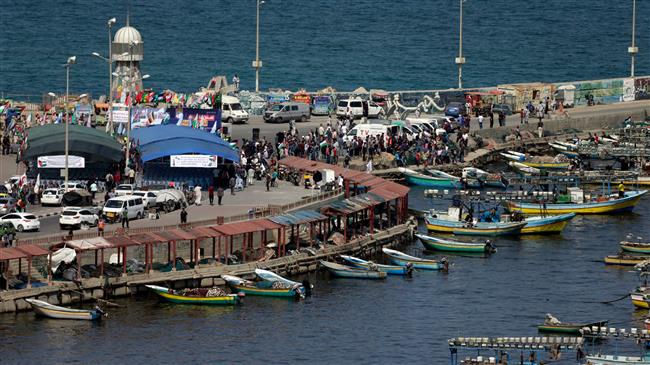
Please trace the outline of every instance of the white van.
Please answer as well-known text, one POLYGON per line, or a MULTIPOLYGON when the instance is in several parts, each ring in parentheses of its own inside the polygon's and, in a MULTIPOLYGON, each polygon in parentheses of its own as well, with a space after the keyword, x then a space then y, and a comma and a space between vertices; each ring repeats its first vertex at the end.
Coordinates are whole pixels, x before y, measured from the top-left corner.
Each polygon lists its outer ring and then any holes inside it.
POLYGON ((298 102, 284 102, 282 103, 273 105, 264 112, 263 118, 265 122, 272 122, 276 123, 287 122, 293 120, 302 122, 306 122, 310 118, 311 114, 310 105, 298 102))
POLYGON ((360 99, 348 99, 344 100, 340 100, 337 104, 336 113, 338 119, 344 119, 351 115, 355 119, 359 119, 363 117, 364 104, 367 104, 368 114, 368 118, 383 118, 385 115, 383 108, 372 101, 367 101, 360 99))
POLYGON ((379 124, 373 123, 369 123, 367 124, 361 124, 357 125, 350 130, 343 138, 344 141, 347 142, 358 136, 362 139, 364 139, 369 136, 376 136, 378 137, 383 134, 386 141, 387 141, 389 135, 394 135, 400 132, 400 127, 396 125, 379 124))
POLYGON ((128 219, 139 219, 144 217, 145 206, 142 197, 130 195, 128 196, 120 196, 109 199, 105 204, 103 210, 103 215, 110 219, 115 219, 120 218, 124 207, 127 207, 128 211, 128 219))
POLYGON ((240 102, 238 98, 232 96, 226 95, 222 95, 222 113, 221 120, 225 123, 245 123, 249 120, 249 115, 242 107, 240 102))

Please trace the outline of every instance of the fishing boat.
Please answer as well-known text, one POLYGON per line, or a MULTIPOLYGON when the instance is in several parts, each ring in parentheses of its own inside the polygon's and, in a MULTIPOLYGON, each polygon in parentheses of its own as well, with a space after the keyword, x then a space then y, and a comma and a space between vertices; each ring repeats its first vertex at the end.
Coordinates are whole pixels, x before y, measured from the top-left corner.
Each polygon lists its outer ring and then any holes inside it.
POLYGON ((587 364, 596 365, 650 365, 650 356, 646 355, 642 357, 629 356, 617 355, 611 355, 598 354, 594 355, 587 355, 584 360, 587 361, 587 364))
POLYGON ((399 168, 399 171, 404 175, 407 182, 410 185, 439 188, 444 189, 459 189, 463 188, 459 178, 449 175, 450 177, 433 176, 422 174, 412 170, 405 168, 399 168))
POLYGON ((306 294, 307 290, 303 284, 289 280, 269 271, 261 269, 256 269, 255 272, 259 280, 257 281, 252 281, 231 275, 222 275, 222 277, 234 292, 257 296, 286 297, 297 297, 304 298, 306 294))
POLYGON ((473 167, 465 167, 462 171, 462 177, 470 181, 475 180, 483 187, 487 187, 506 188, 509 184, 508 180, 500 174, 492 174, 480 169, 473 167))
POLYGON ((482 243, 459 242, 459 241, 437 238, 422 234, 416 233, 415 236, 419 238, 426 250, 430 250, 452 252, 479 253, 492 253, 496 252, 496 249, 489 240, 482 243))
POLYGON ((647 190, 626 192, 624 198, 612 197, 603 201, 593 200, 580 203, 531 203, 515 201, 510 201, 506 202, 507 206, 510 211, 516 211, 525 214, 532 214, 536 215, 543 214, 548 214, 553 215, 570 213, 573 212, 577 214, 611 214, 632 211, 639 201, 647 192, 647 190))
POLYGON ((379 264, 364 260, 353 256, 341 255, 341 257, 345 262, 351 266, 368 270, 368 269, 375 268, 380 271, 387 273, 389 275, 409 275, 412 271, 412 267, 406 267, 400 266, 379 264))
POLYGON ((527 217, 523 220, 527 223, 521 230, 521 234, 549 234, 560 233, 576 215, 575 213, 566 213, 561 215, 545 217, 546 216, 533 216, 527 217))
POLYGON ((320 265, 326 268, 333 276, 347 278, 372 279, 383 279, 387 277, 387 273, 377 270, 368 269, 352 267, 326 261, 321 260, 320 265))
POLYGON ((604 262, 609 265, 633 266, 637 264, 641 263, 649 259, 647 256, 637 256, 631 255, 620 254, 616 255, 610 255, 604 258, 604 262))
POLYGON ((571 145, 566 143, 562 143, 555 141, 557 142, 550 142, 548 143, 550 147, 554 149, 555 151, 564 155, 570 158, 577 158, 580 156, 576 149, 578 147, 572 147, 568 145, 571 145))
POLYGON ((527 222, 467 222, 459 219, 460 217, 459 208, 455 207, 449 207, 448 212, 436 211, 433 210, 424 217, 427 228, 430 231, 445 233, 452 233, 458 235, 493 236, 517 235, 521 233, 522 228, 526 226, 527 222))
POLYGON ((409 265, 416 269, 431 270, 448 270, 448 262, 445 257, 440 260, 434 260, 415 257, 398 251, 386 248, 382 248, 382 252, 389 257, 389 259, 393 264, 405 267, 409 265))
POLYGON ((627 180, 629 181, 624 180, 623 183, 624 185, 641 186, 650 186, 650 176, 641 176, 633 180, 627 180))
POLYGON ((541 174, 541 170, 537 168, 531 167, 523 164, 523 163, 515 161, 512 161, 508 162, 509 167, 510 166, 514 169, 520 173, 525 174, 533 175, 537 175, 541 174))
POLYGON ((640 287, 635 289, 635 291, 630 294, 630 297, 633 305, 638 308, 646 309, 650 309, 650 296, 648 288, 644 287, 640 287))
POLYGON ((645 254, 650 254, 650 243, 635 242, 621 241, 619 244, 621 249, 626 252, 638 253, 645 254))
POLYGON ((565 169, 569 168, 570 164, 569 162, 541 162, 535 161, 530 158, 524 154, 514 151, 509 151, 505 152, 502 152, 499 154, 511 162, 515 162, 522 165, 526 166, 530 168, 534 168, 542 170, 557 169, 565 169))
POLYGON ((144 285, 157 294, 161 298, 166 301, 179 304, 208 305, 234 305, 239 303, 243 294, 225 294, 221 289, 209 289, 203 288, 180 290, 174 290, 170 288, 153 285, 144 285))
POLYGON ((89 310, 77 309, 73 309, 54 305, 47 302, 35 299, 25 299, 32 307, 37 315, 55 319, 86 320, 101 320, 104 315, 105 315, 103 311, 97 307, 89 310))
POLYGON ((510 150, 506 152, 500 152, 499 154, 508 160, 518 162, 522 162, 526 160, 526 155, 515 151, 510 151, 510 150))
POLYGON ((551 315, 547 314, 547 318, 544 324, 538 326, 538 330, 539 332, 572 334, 579 335, 582 328, 601 327, 607 327, 608 321, 587 322, 577 323, 561 322, 551 315), (552 318, 552 320, 548 319, 552 318))

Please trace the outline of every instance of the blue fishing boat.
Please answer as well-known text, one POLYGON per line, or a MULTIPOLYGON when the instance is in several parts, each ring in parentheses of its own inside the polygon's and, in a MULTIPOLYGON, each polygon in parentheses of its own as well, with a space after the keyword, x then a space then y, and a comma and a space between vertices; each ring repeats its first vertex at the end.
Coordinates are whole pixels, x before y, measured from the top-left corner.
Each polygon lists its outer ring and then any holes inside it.
POLYGON ((383 279, 387 277, 387 273, 380 271, 375 271, 368 269, 356 268, 321 260, 320 265, 324 267, 334 276, 348 278, 371 279, 383 279))
POLYGON ((481 243, 466 242, 462 242, 446 239, 444 239, 416 233, 415 236, 419 238, 425 249, 430 250, 453 252, 472 253, 492 253, 496 252, 496 249, 489 240, 481 243))
POLYGON ((425 215, 425 222, 428 230, 443 233, 452 233, 458 235, 489 236, 497 236, 520 235, 522 228, 526 226, 526 222, 468 222, 464 220, 460 220, 459 214, 450 214, 446 212, 436 211, 432 211, 425 215))
POLYGON ((347 264, 354 267, 365 269, 371 269, 375 268, 379 271, 385 272, 390 275, 407 275, 411 273, 413 268, 407 267, 391 265, 378 264, 355 257, 345 255, 341 255, 341 258, 346 261, 347 264))
POLYGON ((592 200, 583 202, 569 203, 531 203, 516 201, 510 201, 506 202, 508 209, 513 212, 520 212, 524 214, 549 214, 554 215, 570 213, 585 214, 612 214, 632 211, 643 195, 647 194, 647 190, 625 192, 624 197, 619 199, 617 195, 601 200, 592 200))
POLYGON ((402 266, 406 266, 411 265, 414 269, 433 270, 448 270, 449 265, 447 259, 443 258, 440 260, 434 260, 415 257, 398 251, 386 248, 382 248, 382 252, 387 255, 392 263, 396 265, 402 266))
POLYGON ((433 176, 425 175, 409 169, 403 168, 399 168, 400 171, 404 176, 408 184, 411 185, 429 187, 444 189, 461 189, 464 187, 461 183, 459 178, 451 176, 452 177, 433 176))

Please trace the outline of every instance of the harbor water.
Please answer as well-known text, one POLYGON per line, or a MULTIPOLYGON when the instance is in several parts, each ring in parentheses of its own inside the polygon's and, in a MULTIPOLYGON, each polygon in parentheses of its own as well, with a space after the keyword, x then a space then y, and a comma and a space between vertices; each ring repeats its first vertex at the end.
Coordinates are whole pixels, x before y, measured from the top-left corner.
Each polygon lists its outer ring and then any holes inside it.
MULTIPOLYGON (((3 342, 0 352, 1 364, 80 363, 114 364, 135 363, 299 363, 364 364, 387 363, 449 364, 449 354, 446 339, 458 336, 538 336, 536 325, 542 323, 547 312, 565 321, 584 321, 609 320, 612 327, 643 328, 642 319, 648 311, 635 311, 629 299, 606 304, 598 303, 623 297, 639 283, 636 274, 626 268, 603 265, 602 257, 618 252, 618 242, 631 232, 636 237, 650 231, 650 222, 644 214, 650 209, 650 200, 643 199, 634 213, 612 216, 577 216, 561 235, 527 237, 519 239, 492 239, 499 251, 488 258, 447 255, 452 263, 450 273, 418 271, 411 279, 392 277, 382 281, 332 279, 325 273, 310 274, 309 279, 315 286, 314 295, 301 302, 268 298, 246 297, 242 305, 232 308, 217 308, 161 304, 154 295, 115 300, 127 306, 123 309, 111 309, 108 319, 98 324, 36 318, 32 312, 0 316, 0 332, 3 342)), ((602 350, 637 355, 640 350, 630 341, 609 340, 602 350)), ((411 206, 418 209, 432 207, 422 189, 414 188, 410 194, 411 206)), ((423 248, 417 241, 401 249, 408 253, 420 255, 423 248)), ((575 364, 574 354, 566 354, 561 364, 575 364)), ((437 201, 435 206, 443 208, 447 202, 437 201)))
MULTIPOLYGON (((206 85, 213 75, 240 75, 242 89, 254 90, 255 74, 250 62, 255 58, 255 1, 199 0, 185 2, 180 8, 177 1, 90 1, 62 0, 33 3, 21 0, 4 0, 0 20, 0 90, 4 95, 39 102, 47 92, 62 93, 65 89, 65 72, 61 66, 70 55, 78 55, 77 62, 71 70, 70 89, 72 94, 90 93, 96 98, 107 92, 108 70, 105 62, 89 55, 93 52, 108 54, 106 19, 118 17, 112 34, 126 23, 127 7, 131 4, 130 24, 139 30, 144 40, 143 74, 152 75, 144 84, 156 90, 170 89, 179 92, 193 92, 206 85)), ((268 0, 261 6, 260 27, 261 89, 276 88, 316 90, 330 85, 338 90, 349 91, 361 86, 391 90, 435 89, 457 87, 457 70, 454 60, 458 53, 458 1, 385 0, 329 1, 268 0)), ((502 0, 480 1, 471 0, 464 3, 463 53, 467 60, 463 73, 466 88, 516 82, 552 82, 601 79, 629 75, 630 61, 627 49, 631 42, 632 1, 593 0, 588 2, 555 0, 541 2, 502 0)), ((637 75, 650 75, 650 33, 644 20, 650 12, 650 1, 637 1, 637 75)))

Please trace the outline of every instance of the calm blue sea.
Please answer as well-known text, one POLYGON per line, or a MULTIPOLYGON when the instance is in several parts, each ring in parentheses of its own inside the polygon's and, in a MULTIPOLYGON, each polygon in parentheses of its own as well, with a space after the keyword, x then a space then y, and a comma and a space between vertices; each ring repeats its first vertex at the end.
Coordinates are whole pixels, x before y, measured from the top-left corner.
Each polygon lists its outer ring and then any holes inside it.
MULTIPOLYGON (((0 9, 0 91, 10 96, 20 94, 38 98, 49 91, 62 92, 65 87, 64 69, 60 66, 71 54, 80 57, 72 72, 71 89, 73 93, 91 92, 96 98, 107 90, 107 69, 105 63, 89 55, 93 50, 107 55, 107 18, 118 17, 116 30, 125 24, 128 6, 131 2, 131 24, 141 31, 145 44, 145 59, 142 65, 143 72, 152 75, 146 85, 158 89, 193 91, 206 85, 211 76, 240 74, 242 88, 254 89, 254 71, 250 65, 255 56, 255 0, 130 1, 122 0, 110 1, 54 0, 50 1, 4 0, 0 9)), ((355 1, 333 0, 309 1, 287 0, 267 0, 261 10, 261 58, 264 63, 261 78, 261 88, 317 89, 330 85, 340 90, 350 90, 359 86, 393 90, 444 88, 457 86, 457 70, 453 62, 458 50, 458 1, 452 0, 359 0, 355 1)), ((467 61, 464 71, 465 86, 483 86, 511 82, 578 80, 627 76, 630 60, 626 52, 631 39, 631 0, 614 1, 608 0, 577 1, 570 0, 529 1, 523 0, 466 0, 464 4, 464 51, 467 61)), ((637 1, 637 40, 640 50, 637 60, 637 75, 650 75, 650 32, 647 23, 650 1, 637 1)))

